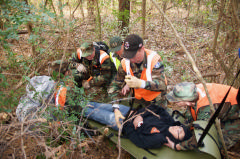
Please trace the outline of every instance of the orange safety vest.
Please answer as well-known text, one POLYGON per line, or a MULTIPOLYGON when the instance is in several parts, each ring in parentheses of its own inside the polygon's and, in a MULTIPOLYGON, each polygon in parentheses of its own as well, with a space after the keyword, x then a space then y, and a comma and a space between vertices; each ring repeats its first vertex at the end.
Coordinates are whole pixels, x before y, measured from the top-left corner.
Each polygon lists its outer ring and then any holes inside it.
POLYGON ((109 58, 109 56, 105 51, 101 50, 100 51, 100 56, 99 61, 101 65, 105 60, 109 58))
MULTIPOLYGON (((147 68, 143 68, 145 69, 142 71, 140 79, 147 81, 152 81, 152 75, 151 77, 152 69, 153 69, 155 65, 161 57, 155 52, 147 49, 144 49, 147 55, 147 68)), ((142 98, 147 101, 151 101, 155 99, 161 92, 159 91, 152 91, 140 88, 134 88, 135 96, 136 99, 142 99, 142 98)), ((133 77, 134 75, 130 66, 130 61, 131 60, 123 58, 121 62, 123 68, 126 73, 127 74, 131 74, 133 77)))
MULTIPOLYGON (((99 61, 101 65, 105 60, 109 58, 109 56, 105 51, 101 50, 100 51, 100 56, 99 61)), ((80 48, 78 48, 77 51, 77 56, 79 60, 80 60, 82 56, 82 52, 80 48)))
MULTIPOLYGON (((211 99, 213 104, 221 103, 223 98, 224 98, 226 94, 230 87, 231 86, 221 84, 209 83, 206 84, 206 85, 211 99)), ((198 120, 197 119, 198 110, 202 107, 210 105, 204 88, 202 84, 197 84, 196 87, 197 87, 197 91, 199 96, 199 98, 197 102, 197 107, 196 112, 191 106, 191 113, 194 121, 198 120)), ((237 104, 237 99, 236 99, 238 91, 238 90, 232 87, 229 93, 225 102, 230 102, 232 106, 237 104)))
POLYGON ((59 109, 62 110, 64 109, 65 101, 66 103, 66 98, 67 88, 61 85, 62 86, 58 87, 57 91, 54 95, 55 99, 55 105, 56 107, 60 106, 59 109))

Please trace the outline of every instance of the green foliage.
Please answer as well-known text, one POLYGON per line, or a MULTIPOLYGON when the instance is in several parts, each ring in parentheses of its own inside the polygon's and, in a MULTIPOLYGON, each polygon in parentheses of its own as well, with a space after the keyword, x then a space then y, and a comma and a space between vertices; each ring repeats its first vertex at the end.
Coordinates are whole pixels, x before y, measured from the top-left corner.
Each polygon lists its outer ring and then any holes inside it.
MULTIPOLYGON (((47 145, 52 147, 56 147, 64 143, 67 144, 72 143, 74 140, 74 143, 79 144, 79 141, 85 140, 85 136, 77 129, 77 125, 82 126, 83 126, 83 123, 79 122, 88 101, 88 97, 85 94, 83 88, 79 88, 77 87, 69 88, 68 86, 67 95, 67 102, 65 106, 64 110, 60 110, 58 107, 52 106, 48 106, 44 113, 43 117, 47 119, 49 123, 55 124, 54 128, 55 134, 59 134, 58 136, 54 135, 48 136, 47 139, 47 145)), ((46 134, 50 134, 52 130, 50 129, 46 126, 45 127, 44 125, 43 130, 46 134)))
MULTIPOLYGON (((27 5, 25 1, 11 0, 2 0, 0 3, 0 44, 3 49, 5 59, 0 59, 0 61, 4 66, 3 71, 15 72, 25 75, 29 74, 32 69, 36 68, 41 61, 42 60, 49 60, 50 56, 45 56, 48 55, 54 56, 54 58, 59 58, 56 56, 61 56, 61 53, 46 52, 46 47, 49 43, 49 37, 54 38, 58 38, 55 33, 51 31, 49 33, 47 29, 51 30, 55 30, 72 29, 75 24, 75 20, 70 21, 62 16, 58 17, 56 14, 44 7, 42 3, 37 6, 27 5), (12 42, 18 42, 20 40, 20 36, 19 31, 23 30, 27 30, 27 25, 32 25, 32 33, 28 36, 26 36, 29 46, 34 46, 35 50, 36 56, 25 56, 17 54, 13 48, 12 42)), ((1 74, 0 77, 0 86, 5 90, 0 89, 0 104, 6 108, 11 110, 13 105, 17 106, 17 101, 15 101, 20 95, 16 92, 12 93, 11 88, 20 79, 16 80, 12 79, 7 80, 7 77, 1 74), (11 98, 7 97, 11 94, 12 96, 11 98)), ((29 80, 27 76, 23 76, 22 79, 24 81, 29 80)), ((27 55, 25 54, 29 53, 24 51, 19 53, 27 55)), ((61 6, 66 8, 66 3, 61 6)), ((39 75, 39 73, 35 72, 35 75, 39 75)), ((4 110, 2 107, 0 111, 4 110)), ((22 47, 20 45, 20 50, 22 47)))
POLYGON ((160 51, 157 53, 161 56, 163 63, 164 67, 164 71, 167 76, 168 76, 172 73, 174 65, 173 64, 173 63, 168 62, 168 60, 166 59, 171 58, 175 55, 173 54, 175 53, 169 54, 168 53, 169 57, 166 56, 164 52, 165 51, 160 51))
MULTIPOLYGON (((0 89, 0 104, 2 107, 0 107, 0 112, 2 111, 11 112, 12 110, 18 102, 17 96, 13 94, 16 92, 12 91, 8 93, 10 94, 6 94, 4 91, 6 87, 7 88, 9 85, 9 84, 6 77, 2 74, 0 73, 0 88, 4 88, 2 89, 0 89), (3 107, 4 105, 6 107, 3 107)), ((0 72, 1 72, 1 66, 0 68, 0 72)))

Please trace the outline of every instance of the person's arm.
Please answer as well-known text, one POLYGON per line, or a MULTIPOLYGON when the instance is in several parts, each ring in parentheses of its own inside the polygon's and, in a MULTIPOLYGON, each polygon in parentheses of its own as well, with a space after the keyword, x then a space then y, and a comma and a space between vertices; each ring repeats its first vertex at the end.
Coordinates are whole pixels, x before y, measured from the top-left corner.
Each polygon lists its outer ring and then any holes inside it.
MULTIPOLYGON (((122 94, 122 89, 125 85, 124 79, 126 74, 121 65, 120 64, 118 71, 108 88, 108 93, 112 100, 113 101, 115 101, 119 99, 119 98, 123 98, 123 97, 128 95, 128 93, 127 91, 125 95, 122 94)), ((115 102, 112 104, 117 104, 120 102, 115 102)))
POLYGON ((197 148, 197 142, 194 132, 192 136, 190 139, 189 139, 178 144, 179 146, 177 147, 180 147, 180 150, 193 150, 197 148))
POLYGON ((120 111, 119 110, 119 104, 118 100, 122 95, 122 88, 125 84, 124 80, 125 76, 125 72, 120 64, 117 74, 116 73, 115 77, 108 88, 108 93, 111 98, 113 102, 112 101, 112 106, 115 116, 115 120, 118 125, 119 126, 120 126, 119 121, 120 118, 124 119, 123 118, 123 117, 120 111))
POLYGON ((114 68, 110 59, 111 58, 106 59, 101 65, 101 67, 100 74, 98 75, 94 75, 93 73, 92 78, 89 82, 90 86, 97 86, 108 85, 111 81, 116 71, 115 70, 115 66, 114 68))
POLYGON ((150 90, 153 91, 160 91, 162 92, 167 90, 166 79, 164 71, 164 66, 161 59, 159 59, 157 63, 154 67, 152 71, 152 81, 146 81, 144 89, 150 90))
POLYGON ((154 91, 159 91, 163 92, 167 90, 167 83, 164 72, 164 67, 162 63, 160 57, 159 59, 154 67, 152 71, 152 81, 146 81, 134 76, 128 75, 125 77, 125 81, 130 88, 140 88, 149 90, 154 91))
POLYGON ((124 120, 125 118, 120 111, 119 108, 114 108, 113 112, 114 110, 115 120, 118 128, 120 128, 121 127, 120 118, 124 120))
POLYGON ((182 150, 181 146, 178 144, 176 144, 167 137, 166 138, 168 142, 164 144, 166 146, 174 150, 178 150, 176 151, 182 150))

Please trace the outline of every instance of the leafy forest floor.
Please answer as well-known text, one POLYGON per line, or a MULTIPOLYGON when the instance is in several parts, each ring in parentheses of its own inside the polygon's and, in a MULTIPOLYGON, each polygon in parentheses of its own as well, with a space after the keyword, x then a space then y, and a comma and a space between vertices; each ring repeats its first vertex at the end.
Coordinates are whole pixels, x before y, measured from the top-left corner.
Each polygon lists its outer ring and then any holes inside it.
MULTIPOLYGON (((87 158, 94 158, 98 159, 103 158, 117 158, 118 154, 118 149, 115 144, 111 142, 106 138, 100 135, 93 136, 93 139, 89 138, 84 133, 84 140, 77 144, 69 138, 64 138, 58 141, 58 137, 66 132, 58 132, 59 129, 64 127, 62 123, 50 123, 40 126, 36 123, 41 123, 42 121, 38 120, 23 124, 19 123, 16 117, 15 110, 16 104, 12 112, 1 114, 0 119, 2 123, 0 127, 0 135, 2 136, 0 142, 0 149, 1 158, 87 158), (49 129, 44 134, 52 137, 53 141, 46 141, 45 136, 41 136, 43 127, 49 129), (31 127, 35 128, 35 132, 31 127)), ((167 23, 163 24, 158 12, 149 12, 146 24, 146 32, 144 38, 144 44, 146 48, 158 51, 164 61, 169 87, 177 83, 184 81, 192 81, 199 84, 199 81, 186 55, 179 45, 175 36, 167 23)), ((210 51, 211 43, 214 36, 214 24, 197 24, 194 18, 187 20, 184 12, 180 13, 173 9, 169 9, 168 14, 171 21, 178 32, 185 45, 195 61, 198 68, 207 82, 223 83, 225 75, 212 55, 210 51)), ((48 62, 60 59, 64 56, 68 57, 85 39, 95 41, 97 36, 95 32, 88 31, 91 25, 77 18, 79 22, 70 33, 68 37, 59 30, 53 34, 61 35, 59 39, 48 34, 48 29, 46 25, 46 32, 43 32, 41 36, 48 40, 47 44, 42 44, 48 53, 40 56, 42 59, 35 61, 35 75, 49 75, 48 68, 48 62), (67 40, 67 44, 64 42, 67 40)), ((5 74, 10 85, 5 92, 7 93, 13 91, 18 94, 17 101, 25 92, 26 83, 22 82, 22 76, 24 73, 19 73, 17 68, 4 69, 1 73, 5 74)), ((19 40, 8 40, 12 45, 11 49, 19 56, 21 55, 26 59, 32 58, 31 47, 28 42, 28 34, 20 34, 19 40)), ((108 24, 112 24, 114 20, 111 16, 104 16, 102 24, 102 40, 108 43, 111 37, 120 33, 116 28, 110 34, 106 28, 108 24)), ((130 33, 136 33, 141 35, 141 23, 134 23, 138 17, 131 17, 130 33)), ((230 158, 240 158, 240 146, 228 152, 230 158)), ((235 52, 220 55, 222 58, 235 57, 237 56, 235 52)), ((1 50, 1 56, 2 68, 9 63, 4 58, 4 54, 1 50)), ((122 151, 121 158, 132 158, 127 152, 122 151)), ((230 43, 226 43, 227 47, 231 47, 230 43)), ((33 75, 28 74, 31 78, 33 75)))

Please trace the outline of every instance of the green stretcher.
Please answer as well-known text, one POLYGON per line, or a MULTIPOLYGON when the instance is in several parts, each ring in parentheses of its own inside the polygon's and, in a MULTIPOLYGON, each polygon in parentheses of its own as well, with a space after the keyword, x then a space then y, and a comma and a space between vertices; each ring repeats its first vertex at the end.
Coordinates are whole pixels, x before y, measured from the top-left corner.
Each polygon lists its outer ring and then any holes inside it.
MULTIPOLYGON (((214 126, 212 126, 209 132, 211 136, 207 135, 204 140, 204 146, 200 148, 199 149, 199 150, 180 151, 176 151, 164 146, 158 149, 149 149, 149 151, 157 155, 155 156, 153 155, 147 151, 134 145, 130 140, 125 138, 121 138, 121 147, 130 154, 137 159, 144 159, 142 158, 149 159, 221 159, 221 156, 220 151, 218 147, 218 139, 217 132, 214 126), (211 138, 214 137, 215 141, 211 138)), ((96 128, 102 133, 102 135, 104 130, 102 128, 106 126, 91 120, 87 120, 91 128, 96 128)), ((111 141, 112 141, 116 144, 118 144, 118 132, 110 128, 109 129, 109 133, 105 136, 109 136, 111 134, 115 134, 111 137, 109 137, 111 141)), ((198 141, 203 131, 199 129, 194 129, 195 135, 198 141)), ((207 121, 195 121, 194 124, 198 124, 203 128, 205 128, 207 124, 207 121)))

